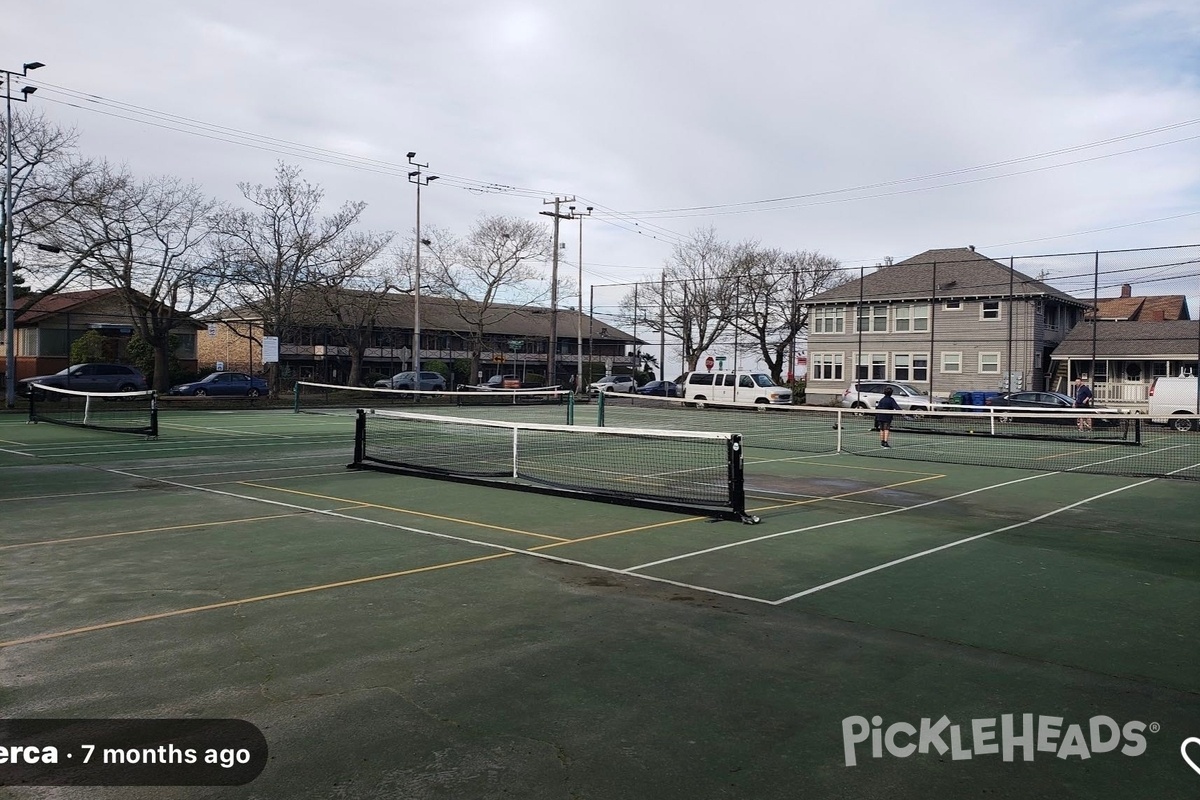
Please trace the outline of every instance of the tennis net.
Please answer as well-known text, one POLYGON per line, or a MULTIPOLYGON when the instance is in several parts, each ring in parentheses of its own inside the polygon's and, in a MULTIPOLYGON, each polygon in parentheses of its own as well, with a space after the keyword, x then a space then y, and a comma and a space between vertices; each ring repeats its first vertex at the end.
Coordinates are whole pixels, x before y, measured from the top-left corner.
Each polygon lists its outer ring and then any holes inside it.
POLYGON ((302 381, 294 385, 294 410, 298 413, 335 413, 352 414, 361 408, 374 408, 417 411, 426 410, 439 413, 459 413, 451 409, 493 408, 507 419, 525 419, 543 422, 571 422, 573 415, 573 396, 568 390, 477 390, 439 391, 407 390, 344 386, 302 381))
POLYGON ((157 399, 154 391, 102 393, 62 389, 35 383, 31 386, 29 396, 29 421, 33 423, 42 422, 108 431, 158 437, 157 399))
POLYGON ((376 469, 592 499, 755 522, 745 511, 742 441, 736 434, 553 425, 453 417, 375 409, 358 411, 353 468, 376 469))
POLYGON ((1137 477, 1164 477, 1200 480, 1200 435, 1149 424, 1145 415, 1065 412, 1031 412, 1027 409, 986 408, 903 412, 893 416, 890 448, 882 448, 875 426, 875 411, 813 406, 748 406, 705 402, 703 409, 682 400, 610 394, 602 398, 603 414, 596 419, 599 425, 670 427, 699 431, 719 429, 741 433, 747 447, 810 454, 845 453, 868 457, 983 466, 1000 466, 1034 470, 1069 471, 1137 477))

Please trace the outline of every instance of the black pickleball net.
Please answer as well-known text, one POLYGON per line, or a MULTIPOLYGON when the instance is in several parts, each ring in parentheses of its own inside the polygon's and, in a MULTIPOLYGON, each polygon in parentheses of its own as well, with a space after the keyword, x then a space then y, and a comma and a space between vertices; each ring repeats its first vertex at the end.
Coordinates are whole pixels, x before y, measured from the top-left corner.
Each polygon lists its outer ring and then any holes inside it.
POLYGON ((538 487, 588 498, 655 506, 751 521, 746 515, 741 440, 729 433, 585 427, 487 420, 365 409, 359 411, 356 432, 354 467, 395 471, 520 488, 538 487))

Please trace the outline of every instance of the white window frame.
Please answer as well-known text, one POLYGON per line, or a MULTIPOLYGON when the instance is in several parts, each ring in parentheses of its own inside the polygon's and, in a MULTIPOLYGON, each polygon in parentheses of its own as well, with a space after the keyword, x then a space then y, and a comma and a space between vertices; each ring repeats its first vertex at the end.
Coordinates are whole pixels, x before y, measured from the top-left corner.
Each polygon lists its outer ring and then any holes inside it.
POLYGON ((894 307, 893 331, 897 333, 924 332, 929 331, 930 315, 930 309, 928 304, 907 304, 894 307))
POLYGON ((940 372, 943 374, 962 374, 962 351, 943 351, 940 355, 940 372), (954 358, 953 368, 948 368, 947 359, 948 355, 954 358))
POLYGON ((882 352, 864 352, 855 356, 855 380, 887 381, 889 372, 889 360, 888 353, 882 352), (866 373, 862 375, 858 372, 865 369, 866 373))
POLYGON ((856 308, 854 333, 888 333, 889 309, 888 305, 864 305, 856 308), (859 329, 864 317, 868 322, 867 328, 859 329))
POLYGON ((898 382, 913 383, 928 383, 930 379, 929 353, 892 353, 892 379, 898 382), (918 377, 918 371, 924 371, 924 377, 918 377), (906 370, 906 376, 901 376, 900 369, 906 370), (906 362, 902 367, 901 363, 902 358, 906 362))
POLYGON ((845 309, 841 307, 815 307, 811 313, 811 319, 809 328, 811 334, 839 334, 844 333, 845 325, 845 309))
POLYGON ((961 299, 955 299, 953 300, 943 300, 942 307, 944 311, 961 311, 963 306, 961 299))
POLYGON ((998 375, 1001 373, 1001 362, 1000 358, 1001 354, 997 351, 989 351, 978 353, 978 373, 982 375, 985 374, 989 375, 993 374, 998 375), (985 368, 992 365, 990 359, 994 357, 994 369, 985 368), (989 358, 989 362, 985 364, 985 357, 989 358))
POLYGON ((813 381, 830 381, 845 382, 844 369, 845 360, 843 352, 826 352, 824 353, 811 353, 809 357, 809 369, 808 380, 813 381), (832 377, 823 377, 820 372, 827 366, 832 377))
POLYGON ((980 320, 985 320, 992 321, 1002 319, 1002 307, 1000 299, 991 301, 981 301, 980 310, 980 320), (994 304, 995 308, 995 316, 988 316, 989 306, 994 304))

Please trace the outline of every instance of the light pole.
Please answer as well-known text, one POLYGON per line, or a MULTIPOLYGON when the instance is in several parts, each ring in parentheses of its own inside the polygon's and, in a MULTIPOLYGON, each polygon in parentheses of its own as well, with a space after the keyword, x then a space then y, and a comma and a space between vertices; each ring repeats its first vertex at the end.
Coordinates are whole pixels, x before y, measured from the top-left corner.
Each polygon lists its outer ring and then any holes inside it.
POLYGON ((576 207, 572 205, 568 207, 571 216, 579 220, 578 263, 577 350, 577 361, 576 392, 583 392, 583 339, 582 324, 583 294, 582 290, 583 280, 583 245, 582 241, 583 223, 583 218, 591 214, 593 210, 593 206, 588 206, 585 212, 576 212, 576 207))
POLYGON ((547 386, 559 386, 557 379, 557 318, 558 284, 559 242, 559 223, 561 219, 570 219, 570 215, 561 215, 560 210, 561 204, 575 201, 575 197, 565 198, 555 196, 553 201, 543 201, 543 205, 554 204, 554 212, 543 211, 539 213, 554 218, 552 249, 551 306, 550 335, 547 372, 547 386))
POLYGON ((414 162, 416 152, 408 152, 407 157, 410 164, 417 168, 408 173, 408 181, 416 185, 415 278, 413 290, 414 306, 414 321, 412 359, 414 374, 414 386, 419 389, 421 385, 420 373, 421 369, 420 341, 421 331, 420 305, 421 293, 421 186, 427 186, 431 181, 439 179, 437 175, 425 175, 422 170, 430 165, 414 162))
MULTIPOLYGON (((27 102, 30 95, 36 91, 36 87, 26 85, 20 89, 21 96, 14 98, 12 91, 13 79, 18 73, 0 69, 4 77, 6 108, 6 144, 3 219, 5 283, 5 400, 7 409, 15 407, 15 352, 14 347, 15 329, 14 266, 13 243, 14 234, 13 215, 13 147, 12 100, 27 102)), ((26 76, 30 70, 45 66, 40 61, 24 63, 20 77, 26 76)))

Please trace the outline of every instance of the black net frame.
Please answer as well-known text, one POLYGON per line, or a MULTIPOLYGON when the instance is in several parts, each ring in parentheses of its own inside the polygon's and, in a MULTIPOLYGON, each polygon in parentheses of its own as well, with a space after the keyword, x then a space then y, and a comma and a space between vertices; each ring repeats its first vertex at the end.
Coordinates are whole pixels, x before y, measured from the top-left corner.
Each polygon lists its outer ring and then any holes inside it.
POLYGON ((154 391, 101 393, 68 390, 33 383, 29 393, 29 423, 42 422, 80 428, 139 435, 155 439, 158 435, 158 419, 157 396, 154 391))
POLYGON ((743 448, 740 435, 661 430, 602 428, 535 424, 359 409, 356 425, 354 460, 348 467, 400 473, 722 518, 758 522, 745 509, 743 448))

